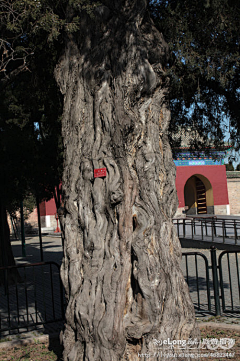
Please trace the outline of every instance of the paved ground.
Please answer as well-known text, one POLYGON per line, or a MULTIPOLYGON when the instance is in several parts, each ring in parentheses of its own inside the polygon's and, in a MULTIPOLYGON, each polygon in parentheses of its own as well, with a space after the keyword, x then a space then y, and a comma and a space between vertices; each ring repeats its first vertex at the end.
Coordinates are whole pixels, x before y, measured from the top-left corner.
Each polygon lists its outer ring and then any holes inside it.
MULTIPOLYGON (((0 318, 1 328, 8 326, 10 320, 6 317, 9 309, 13 321, 15 316, 15 323, 25 322, 28 317, 29 323, 32 321, 46 319, 51 320, 54 313, 56 317, 61 317, 61 308, 59 288, 58 270, 53 267, 53 296, 51 294, 51 279, 49 265, 46 268, 36 267, 35 270, 29 268, 25 274, 21 271, 22 282, 18 287, 19 297, 18 301, 19 305, 19 315, 16 309, 16 285, 11 286, 10 299, 5 295, 3 286, 0 289, 1 294, 0 303, 0 318), (37 282, 38 287, 32 286, 32 281, 37 282), (53 297, 55 303, 54 310, 52 306, 53 297), (26 315, 26 305, 28 308, 28 315, 26 315), (29 298, 26 302, 26 293, 29 298), (15 310, 11 311, 12 306, 15 310), (41 278, 44 277, 44 283, 41 278)), ((214 313, 214 298, 212 288, 212 275, 210 271, 208 284, 206 281, 206 273, 205 262, 201 255, 195 256, 189 255, 186 269, 186 263, 185 256, 183 256, 182 267, 185 277, 188 277, 190 293, 196 308, 198 307, 201 313, 197 312, 197 317, 200 321, 215 320, 220 322, 240 324, 240 319, 236 313, 232 312, 224 314, 220 317, 216 318, 211 315, 208 311, 207 286, 209 284, 211 288, 210 294, 211 308, 214 313)), ((226 306, 231 311, 232 305, 239 307, 239 273, 235 263, 239 261, 234 254, 230 254, 228 259, 225 254, 222 263, 222 267, 224 275, 223 284, 226 306), (232 276, 231 283, 229 281, 229 265, 232 276)), ((38 237, 26 237, 26 257, 22 257, 22 247, 20 241, 12 241, 12 248, 17 264, 32 263, 41 262, 39 241, 38 237)), ((43 236, 43 251, 44 261, 53 261, 60 265, 62 260, 62 242, 61 237, 52 236, 43 236)), ((60 322, 56 324, 48 324, 44 326, 39 326, 37 332, 50 333, 59 331, 64 323, 60 322)), ((200 252, 206 256, 210 265, 210 249, 205 249, 185 248, 182 252, 200 252)), ((23 328, 21 331, 25 332, 29 330, 23 328)), ((222 252, 218 249, 217 256, 222 252)))
MULTIPOLYGON (((21 241, 15 240, 11 242, 14 256, 17 264, 27 263, 26 262, 30 263, 41 262, 40 247, 39 239, 38 235, 33 237, 26 237, 26 257, 22 257, 22 248, 21 241)), ((62 248, 62 241, 60 235, 51 235, 43 237, 43 261, 54 261, 60 265, 62 261, 62 255, 63 257, 62 248)))

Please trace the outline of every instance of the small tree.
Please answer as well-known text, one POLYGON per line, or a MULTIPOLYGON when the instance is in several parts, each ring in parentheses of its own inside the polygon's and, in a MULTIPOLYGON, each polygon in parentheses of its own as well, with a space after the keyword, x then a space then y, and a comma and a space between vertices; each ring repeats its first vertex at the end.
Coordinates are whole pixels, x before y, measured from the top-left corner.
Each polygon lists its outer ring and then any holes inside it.
POLYGON ((230 162, 224 166, 226 166, 226 171, 234 171, 234 167, 232 163, 233 162, 230 162))
POLYGON ((40 200, 51 198, 61 179, 62 165, 62 141, 60 131, 61 126, 60 117, 62 110, 62 98, 55 82, 53 72, 55 66, 57 54, 57 48, 48 53, 43 51, 46 47, 46 36, 38 38, 38 43, 35 47, 35 51, 27 63, 31 71, 19 71, 17 79, 15 73, 11 73, 15 67, 15 62, 9 64, 7 73, 0 78, 4 84, 1 89, 0 105, 1 109, 0 118, 0 163, 2 174, 0 181, 1 191, 0 201, 2 222, 5 226, 1 228, 0 241, 0 265, 10 265, 14 264, 9 235, 7 220, 7 210, 11 213, 19 209, 20 202, 29 194, 40 200), (42 66, 44 60, 46 67, 42 66))

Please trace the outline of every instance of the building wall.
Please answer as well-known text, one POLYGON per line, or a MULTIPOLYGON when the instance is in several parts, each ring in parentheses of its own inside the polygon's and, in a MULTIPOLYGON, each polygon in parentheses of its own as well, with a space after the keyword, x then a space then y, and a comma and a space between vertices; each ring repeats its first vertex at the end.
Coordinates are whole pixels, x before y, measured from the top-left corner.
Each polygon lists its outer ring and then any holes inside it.
MULTIPOLYGON (((205 176, 211 184, 212 188, 212 192, 210 194, 207 182, 205 182, 207 194, 207 204, 214 204, 214 213, 217 215, 224 215, 228 214, 235 215, 240 215, 240 172, 227 172, 227 179, 226 174, 225 166, 204 166, 181 166, 177 167, 176 184, 179 201, 179 207, 177 213, 178 216, 182 216, 185 207, 184 194, 184 188, 186 183, 191 176, 196 175, 202 180, 205 176)), ((56 211, 55 200, 53 198, 49 201, 40 203, 41 222, 42 228, 45 228, 55 230, 57 226, 57 222, 55 217, 56 211)), ((36 208, 28 221, 30 223, 35 227, 37 227, 37 213, 36 208)), ((193 189, 195 189, 194 183, 192 182, 193 189)))
POLYGON ((38 227, 38 219, 37 208, 35 208, 32 213, 31 212, 27 220, 26 219, 27 224, 28 222, 32 227, 37 229, 38 227))
MULTIPOLYGON (((202 166, 181 166, 177 167, 176 180, 176 185, 179 202, 179 206, 178 210, 177 215, 182 215, 185 208, 184 193, 184 187, 187 181, 191 176, 196 175, 203 181, 203 177, 207 178, 209 182, 205 182, 207 199, 207 203, 211 207, 214 203, 214 214, 229 214, 229 206, 228 191, 226 173, 226 169, 224 165, 204 165, 202 166), (211 185, 212 189, 208 189, 211 185)), ((47 202, 43 202, 40 207, 41 220, 42 226, 47 228, 52 227, 56 228, 57 224, 55 217, 56 211, 56 206, 53 198, 47 202)))
POLYGON ((240 177, 235 177, 237 178, 227 178, 227 183, 229 199, 230 207, 230 214, 233 215, 240 215, 240 177))
MULTIPOLYGON (((40 208, 41 224, 42 228, 51 229, 55 229, 58 227, 60 227, 60 225, 56 218, 57 214, 57 210, 55 201, 54 197, 48 201, 44 201, 40 204, 40 208)), ((62 185, 60 184, 57 191, 57 187, 55 190, 55 191, 57 195, 59 191, 61 193, 61 189, 62 185)), ((60 196, 60 202, 61 200, 61 195, 60 196)))
POLYGON ((176 180, 176 185, 179 203, 177 215, 181 215, 183 210, 185 206, 184 193, 184 188, 187 181, 191 176, 195 175, 200 177, 202 176, 206 177, 211 184, 212 188, 212 192, 213 200, 214 204, 215 214, 228 214, 228 209, 227 205, 229 204, 228 194, 226 173, 226 169, 224 165, 211 165, 207 166, 205 165, 203 166, 181 166, 177 167, 176 180))
POLYGON ((41 224, 42 228, 48 228, 56 229, 57 225, 56 217, 57 209, 56 211, 56 206, 54 198, 50 199, 52 200, 42 202, 40 205, 41 224))

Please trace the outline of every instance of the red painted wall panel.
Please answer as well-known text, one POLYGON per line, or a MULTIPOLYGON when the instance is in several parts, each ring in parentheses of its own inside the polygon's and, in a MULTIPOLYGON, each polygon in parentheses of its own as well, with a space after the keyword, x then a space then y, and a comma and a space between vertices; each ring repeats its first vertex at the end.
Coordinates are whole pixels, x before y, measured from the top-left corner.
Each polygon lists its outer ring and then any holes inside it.
POLYGON ((57 211, 56 208, 56 204, 54 198, 53 198, 49 201, 45 202, 46 211, 46 215, 55 215, 57 211))
POLYGON ((56 213, 56 206, 54 198, 50 199, 52 200, 47 201, 43 201, 40 205, 40 215, 42 216, 51 215, 55 215, 56 213))
POLYGON ((229 204, 227 187, 226 170, 225 165, 207 165, 203 166, 181 166, 177 167, 176 180, 176 185, 179 203, 179 207, 185 207, 184 194, 184 187, 187 181, 191 176, 195 175, 200 174, 204 176, 209 180, 211 184, 213 189, 214 205, 224 205, 229 204))

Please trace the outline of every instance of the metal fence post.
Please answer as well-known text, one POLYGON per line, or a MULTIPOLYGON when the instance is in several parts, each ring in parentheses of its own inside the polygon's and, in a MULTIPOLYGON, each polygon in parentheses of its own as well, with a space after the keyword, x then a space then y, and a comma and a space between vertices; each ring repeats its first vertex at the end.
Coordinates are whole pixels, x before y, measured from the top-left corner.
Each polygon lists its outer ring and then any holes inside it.
POLYGON ((213 222, 214 232, 214 236, 217 237, 217 228, 216 223, 217 219, 215 220, 214 216, 213 218, 213 222))
POLYGON ((211 233, 212 238, 212 242, 214 242, 214 230, 213 221, 212 219, 211 226, 211 231, 212 235, 211 233))
POLYGON ((203 234, 203 220, 200 220, 201 228, 201 239, 203 240, 204 239, 203 234))
POLYGON ((214 299, 215 301, 215 310, 216 316, 219 316, 221 314, 220 309, 219 290, 219 284, 217 268, 217 264, 216 249, 214 246, 211 246, 211 251, 210 249, 211 255, 212 270, 213 280, 214 299))
POLYGON ((21 222, 21 231, 22 247, 22 256, 25 257, 26 257, 26 252, 25 235, 25 229, 24 220, 23 207, 23 203, 21 200, 20 205, 21 222))
POLYGON ((235 244, 237 244, 237 231, 236 224, 236 220, 234 220, 234 234, 235 240, 235 244))
POLYGON ((179 219, 177 219, 177 233, 178 237, 180 237, 179 226, 179 219))
POLYGON ((222 223, 222 229, 223 243, 225 243, 225 220, 223 220, 222 223))

